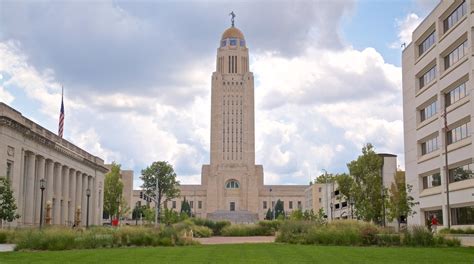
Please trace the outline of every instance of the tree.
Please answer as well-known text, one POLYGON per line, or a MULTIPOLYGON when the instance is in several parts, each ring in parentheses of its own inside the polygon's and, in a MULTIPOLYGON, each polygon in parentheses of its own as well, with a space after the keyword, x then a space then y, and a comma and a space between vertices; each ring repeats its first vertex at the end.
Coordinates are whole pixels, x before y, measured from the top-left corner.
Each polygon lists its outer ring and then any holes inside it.
POLYGON ((349 175, 345 173, 337 175, 336 174, 335 180, 338 186, 338 189, 342 195, 343 195, 346 200, 350 200, 354 196, 353 192, 354 184, 354 179, 349 175))
POLYGON ((20 217, 16 212, 17 208, 13 194, 13 190, 11 189, 11 185, 9 179, 5 177, 0 177, 0 228, 3 228, 3 221, 10 222, 20 217))
POLYGON ((362 148, 362 154, 356 160, 352 161, 347 165, 350 172, 354 179, 353 191, 356 213, 358 217, 366 221, 372 221, 376 223, 382 223, 383 210, 386 197, 385 193, 385 189, 382 185, 381 171, 382 167, 382 158, 376 154, 372 145, 369 143, 362 148))
POLYGON ((148 196, 154 198, 157 202, 158 210, 158 214, 156 217, 158 222, 160 218, 160 209, 163 203, 168 201, 179 196, 180 192, 179 187, 179 181, 175 178, 177 177, 172 166, 168 162, 164 161, 156 161, 158 162, 153 162, 150 166, 142 170, 142 176, 140 177, 143 181, 143 185, 141 186, 148 196), (158 195, 156 195, 156 190, 158 186, 158 195))
POLYGON ((278 199, 275 205, 275 209, 274 207, 275 213, 275 218, 278 219, 280 215, 285 216, 284 207, 284 206, 283 202, 279 199, 278 199))
POLYGON ((411 192, 412 186, 406 183, 404 171, 397 171, 394 176, 394 181, 391 185, 389 192, 389 199, 387 205, 388 213, 388 217, 389 221, 397 220, 398 226, 399 230, 402 217, 406 219, 406 217, 415 213, 412 209, 414 205, 414 198, 407 193, 411 192))
POLYGON ((271 209, 269 208, 268 208, 265 219, 268 220, 273 220, 273 213, 271 209))
POLYGON ((332 174, 322 174, 316 178, 315 183, 323 184, 327 183, 331 183, 335 181, 335 176, 332 174))
POLYGON ((184 199, 181 204, 181 214, 185 214, 189 217, 191 217, 191 208, 189 203, 184 196, 184 199))
POLYGON ((104 186, 104 212, 108 214, 111 220, 114 216, 119 218, 120 214, 120 208, 125 205, 126 208, 126 204, 122 196, 123 188, 123 184, 121 180, 120 171, 120 165, 113 162, 110 171, 105 175, 104 186))

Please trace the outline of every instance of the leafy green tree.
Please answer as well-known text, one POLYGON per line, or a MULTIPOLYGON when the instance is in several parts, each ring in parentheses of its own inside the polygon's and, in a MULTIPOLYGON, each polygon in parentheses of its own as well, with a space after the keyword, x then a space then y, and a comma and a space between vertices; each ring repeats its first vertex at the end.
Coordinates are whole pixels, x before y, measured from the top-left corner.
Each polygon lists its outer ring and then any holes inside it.
POLYGON ((354 189, 353 191, 354 185, 354 179, 349 175, 344 173, 342 174, 336 175, 335 180, 338 186, 338 189, 345 199, 349 200, 349 199, 353 198, 354 194, 353 195, 354 189))
POLYGON ((275 205, 275 218, 279 219, 279 216, 281 216, 285 217, 284 206, 283 201, 282 201, 279 199, 278 199, 275 205))
POLYGON ((382 158, 376 154, 372 145, 369 143, 362 148, 362 154, 355 160, 350 162, 348 165, 349 170, 354 179, 353 192, 355 205, 356 215, 363 220, 368 221, 372 221, 376 223, 382 223, 382 213, 386 197, 384 194, 386 190, 382 185, 381 173, 382 165, 382 158))
POLYGON ((5 177, 0 177, 0 228, 3 228, 3 222, 11 222, 16 219, 20 217, 16 212, 17 208, 11 187, 10 180, 5 177))
MULTIPOLYGON (((140 177, 143 181, 143 185, 141 186, 145 191, 147 195, 154 198, 158 203, 158 209, 160 209, 164 202, 168 201, 179 196, 180 192, 179 187, 179 182, 172 166, 168 162, 164 161, 156 161, 158 162, 153 162, 150 166, 142 170, 142 176, 140 177), (158 196, 156 196, 156 190, 158 187, 158 196)), ((158 214, 157 219, 160 219, 160 210, 158 210, 158 214)))
POLYGON ((181 214, 185 214, 189 217, 191 217, 192 211, 191 213, 191 208, 189 203, 184 196, 184 199, 181 204, 181 214))
POLYGON ((415 213, 412 209, 414 205, 414 198, 407 193, 411 192, 412 186, 406 183, 404 171, 397 171, 394 176, 394 181, 391 186, 389 190, 389 199, 387 205, 388 213, 388 217, 389 221, 397 220, 398 225, 398 229, 400 229, 400 223, 402 217, 406 219, 406 217, 415 213))
POLYGON ((147 208, 146 205, 141 205, 143 206, 137 206, 133 209, 132 214, 132 219, 134 220, 138 220, 144 217, 144 212, 146 209, 147 208))
POLYGON ((293 220, 303 220, 304 218, 304 214, 302 210, 300 209, 295 209, 297 210, 293 210, 290 215, 290 219, 293 220))
POLYGON ((315 183, 323 184, 327 183, 331 183, 335 181, 335 176, 332 174, 322 174, 316 178, 315 183))
POLYGON ((104 212, 109 215, 112 221, 113 216, 118 217, 120 216, 120 208, 127 205, 122 197, 123 187, 123 183, 121 180, 120 169, 120 165, 113 162, 110 171, 105 175, 104 186, 104 212))
POLYGON ((155 212, 154 208, 150 208, 149 206, 145 206, 145 207, 143 211, 144 219, 147 223, 151 223, 155 221, 155 212))

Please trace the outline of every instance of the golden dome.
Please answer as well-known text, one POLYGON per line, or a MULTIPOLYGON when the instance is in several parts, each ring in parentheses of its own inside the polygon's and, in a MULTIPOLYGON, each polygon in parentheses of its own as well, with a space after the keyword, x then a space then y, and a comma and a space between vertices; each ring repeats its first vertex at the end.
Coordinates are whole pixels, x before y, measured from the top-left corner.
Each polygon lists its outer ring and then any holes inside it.
POLYGON ((221 39, 223 40, 229 38, 235 38, 244 39, 244 35, 243 34, 238 28, 234 27, 231 27, 224 31, 224 32, 221 39))

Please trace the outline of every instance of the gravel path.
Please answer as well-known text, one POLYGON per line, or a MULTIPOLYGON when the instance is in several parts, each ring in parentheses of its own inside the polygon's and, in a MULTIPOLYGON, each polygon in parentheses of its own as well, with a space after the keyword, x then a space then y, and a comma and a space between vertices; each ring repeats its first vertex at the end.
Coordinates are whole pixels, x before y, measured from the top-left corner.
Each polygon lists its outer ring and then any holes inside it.
POLYGON ((0 244, 0 252, 9 252, 14 251, 14 249, 15 245, 13 244, 0 244))
POLYGON ((204 245, 219 244, 233 244, 254 243, 272 243, 276 240, 274 236, 262 236, 240 237, 230 237, 214 236, 216 237, 202 238, 195 238, 195 240, 200 242, 200 243, 204 245))

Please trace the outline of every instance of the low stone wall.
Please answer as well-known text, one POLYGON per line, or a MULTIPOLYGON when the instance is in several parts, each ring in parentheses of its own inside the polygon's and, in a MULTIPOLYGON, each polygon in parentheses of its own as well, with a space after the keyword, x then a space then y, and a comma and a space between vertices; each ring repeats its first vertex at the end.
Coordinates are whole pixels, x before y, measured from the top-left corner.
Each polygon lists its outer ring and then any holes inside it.
POLYGON ((461 241, 461 245, 467 247, 474 247, 474 234, 446 234, 445 237, 452 238, 456 238, 460 240, 461 241))

